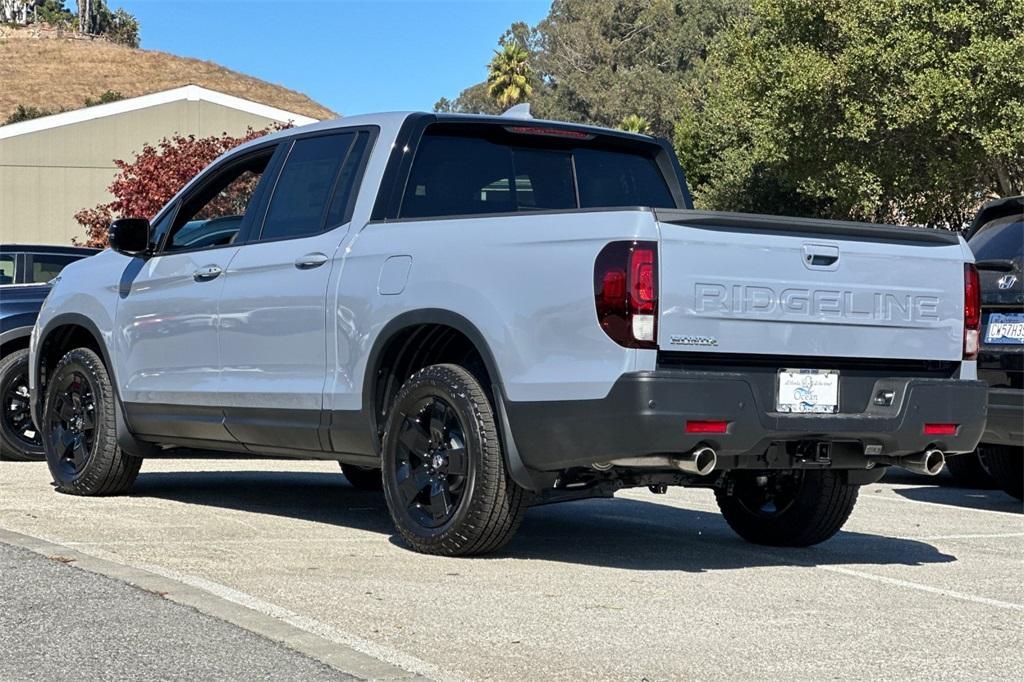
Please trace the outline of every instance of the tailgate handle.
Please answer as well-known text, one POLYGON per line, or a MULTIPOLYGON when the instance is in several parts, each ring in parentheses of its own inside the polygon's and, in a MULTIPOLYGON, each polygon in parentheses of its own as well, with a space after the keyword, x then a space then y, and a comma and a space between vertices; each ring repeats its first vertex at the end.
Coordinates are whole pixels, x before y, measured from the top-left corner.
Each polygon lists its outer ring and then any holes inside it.
POLYGON ((805 244, 803 247, 803 263, 808 269, 833 270, 837 269, 840 256, 838 247, 829 245, 805 244))

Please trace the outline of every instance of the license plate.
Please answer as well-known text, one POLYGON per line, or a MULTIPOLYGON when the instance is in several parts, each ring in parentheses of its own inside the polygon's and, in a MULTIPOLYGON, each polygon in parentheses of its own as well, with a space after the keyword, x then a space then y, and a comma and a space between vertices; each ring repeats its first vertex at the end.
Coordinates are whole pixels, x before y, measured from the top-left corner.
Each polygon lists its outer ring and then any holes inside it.
POLYGON ((776 408, 778 412, 795 413, 836 413, 838 409, 839 375, 838 370, 802 369, 784 369, 779 371, 776 396, 776 408))
POLYGON ((984 341, 987 344, 1011 344, 1015 345, 1024 344, 1024 313, 992 313, 988 319, 984 341))

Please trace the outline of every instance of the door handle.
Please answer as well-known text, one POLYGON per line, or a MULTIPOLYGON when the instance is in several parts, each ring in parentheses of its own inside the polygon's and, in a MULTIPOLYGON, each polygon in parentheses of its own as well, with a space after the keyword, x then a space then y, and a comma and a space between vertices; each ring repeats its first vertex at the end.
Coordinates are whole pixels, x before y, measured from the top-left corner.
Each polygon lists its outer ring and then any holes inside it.
POLYGON ((223 271, 219 266, 213 265, 209 265, 196 270, 193 274, 194 281, 203 282, 212 280, 218 277, 223 271))
POLYGON ((312 269, 322 265, 328 261, 328 256, 322 253, 315 252, 301 256, 295 260, 295 267, 299 269, 312 269))

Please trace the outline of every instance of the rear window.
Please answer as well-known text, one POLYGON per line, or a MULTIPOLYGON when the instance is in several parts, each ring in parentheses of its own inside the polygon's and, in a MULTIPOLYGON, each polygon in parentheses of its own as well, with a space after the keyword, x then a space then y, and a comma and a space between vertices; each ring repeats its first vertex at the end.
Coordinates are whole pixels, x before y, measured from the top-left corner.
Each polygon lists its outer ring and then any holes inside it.
POLYGON ((417 150, 400 209, 400 217, 415 218, 566 209, 639 206, 675 207, 675 202, 656 160, 659 148, 636 143, 614 146, 600 139, 584 140, 508 133, 496 125, 466 130, 451 130, 449 126, 436 126, 425 134, 417 150))
POLYGON ((983 226, 971 239, 969 243, 977 260, 1014 259, 1024 259, 1024 218, 1013 216, 992 221, 983 226))

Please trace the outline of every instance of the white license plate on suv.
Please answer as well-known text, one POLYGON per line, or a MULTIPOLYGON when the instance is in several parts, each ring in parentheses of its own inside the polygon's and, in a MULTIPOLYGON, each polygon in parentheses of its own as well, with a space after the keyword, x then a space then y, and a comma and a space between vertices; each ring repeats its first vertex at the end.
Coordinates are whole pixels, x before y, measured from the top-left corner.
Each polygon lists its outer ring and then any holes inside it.
POLYGON ((835 370, 805 369, 783 369, 778 372, 776 399, 776 408, 777 412, 796 413, 834 413, 838 412, 839 372, 835 370))

